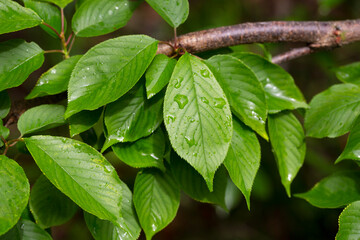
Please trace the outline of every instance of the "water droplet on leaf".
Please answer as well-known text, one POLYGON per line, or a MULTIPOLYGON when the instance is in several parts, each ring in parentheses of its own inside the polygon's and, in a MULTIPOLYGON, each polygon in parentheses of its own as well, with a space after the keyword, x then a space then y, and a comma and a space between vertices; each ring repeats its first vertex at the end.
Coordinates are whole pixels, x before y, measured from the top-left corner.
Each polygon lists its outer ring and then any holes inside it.
POLYGON ((208 70, 206 69, 202 69, 200 72, 203 77, 208 78, 209 78, 210 74, 208 70))
POLYGON ((176 101, 180 109, 183 109, 186 105, 188 103, 188 99, 187 96, 179 94, 177 94, 174 99, 174 101, 176 101))
POLYGON ((215 102, 214 106, 217 108, 222 109, 224 107, 226 103, 224 99, 222 98, 215 98, 215 100, 214 98, 215 102))

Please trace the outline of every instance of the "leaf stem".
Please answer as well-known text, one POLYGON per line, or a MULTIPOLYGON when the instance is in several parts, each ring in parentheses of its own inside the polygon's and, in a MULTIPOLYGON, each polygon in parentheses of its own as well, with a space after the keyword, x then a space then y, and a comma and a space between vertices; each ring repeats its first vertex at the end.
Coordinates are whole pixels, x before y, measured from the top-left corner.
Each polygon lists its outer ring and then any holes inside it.
POLYGON ((48 50, 44 51, 45 54, 52 53, 60 53, 64 54, 64 51, 62 50, 48 50))
POLYGON ((54 28, 50 25, 45 22, 42 22, 43 25, 49 28, 60 38, 61 38, 61 36, 55 28, 54 28))

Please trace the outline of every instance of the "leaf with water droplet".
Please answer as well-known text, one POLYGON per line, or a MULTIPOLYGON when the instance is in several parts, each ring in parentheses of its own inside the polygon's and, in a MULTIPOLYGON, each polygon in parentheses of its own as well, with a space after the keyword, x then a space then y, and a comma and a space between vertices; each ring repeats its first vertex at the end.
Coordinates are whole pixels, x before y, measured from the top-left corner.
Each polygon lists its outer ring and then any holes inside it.
POLYGON ((177 94, 174 99, 175 103, 176 101, 180 109, 183 109, 186 105, 188 103, 188 99, 187 96, 181 94, 177 94))
POLYGON ((147 3, 172 27, 176 28, 186 20, 188 16, 189 12, 189 4, 188 0, 166 0, 168 1, 160 0, 146 0, 147 3))

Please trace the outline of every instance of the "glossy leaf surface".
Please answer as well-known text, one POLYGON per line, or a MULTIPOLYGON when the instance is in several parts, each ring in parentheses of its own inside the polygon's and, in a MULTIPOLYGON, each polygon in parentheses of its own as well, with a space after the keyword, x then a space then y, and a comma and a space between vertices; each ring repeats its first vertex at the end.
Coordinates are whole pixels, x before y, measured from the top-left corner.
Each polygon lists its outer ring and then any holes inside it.
POLYGON ((31 212, 37 224, 44 229, 47 228, 64 224, 72 218, 78 209, 77 205, 73 203, 70 199, 61 192, 43 175, 41 175, 32 187, 31 191, 29 204, 31 212))
POLYGON ((114 144, 120 142, 132 142, 149 135, 156 130, 163 120, 162 108, 163 104, 163 94, 157 96, 147 101, 145 89, 141 81, 137 85, 121 98, 115 102, 108 105, 105 111, 105 124, 107 131, 107 139, 102 150, 102 151, 114 144))
POLYGON ((1 119, 5 118, 8 114, 10 110, 11 104, 11 102, 8 93, 5 91, 1 91, 0 94, 0 119, 1 119))
POLYGON ((34 136, 30 138, 25 138, 25 142, 28 149, 41 170, 51 182, 55 186, 83 209, 103 219, 109 220, 116 224, 120 224, 122 221, 121 213, 122 191, 122 183, 113 167, 99 152, 87 145, 81 142, 67 138, 47 136, 34 136))
POLYGON ((23 83, 31 73, 41 67, 44 60, 44 53, 42 49, 36 44, 32 42, 28 43, 23 40, 19 39, 14 39, 4 42, 0 42, 0 91, 4 90, 9 88, 16 87, 23 83))
POLYGON ((49 233, 33 222, 29 220, 23 219, 21 219, 11 230, 4 235, 0 236, 0 240, 52 240, 52 238, 49 234, 49 233))
POLYGON ((108 40, 97 45, 88 51, 77 63, 70 80, 68 90, 68 108, 66 114, 66 118, 82 110, 94 110, 102 106, 118 99, 133 87, 143 74, 151 62, 155 55, 157 50, 157 41, 149 37, 141 35, 130 35, 108 40))
POLYGON ((314 186, 310 191, 303 193, 294 195, 297 197, 304 199, 314 206, 321 208, 337 208, 342 207, 352 202, 360 200, 360 190, 359 186, 360 176, 360 171, 344 171, 342 172, 338 172, 323 179, 314 186))
POLYGON ((301 124, 295 116, 290 112, 285 111, 274 115, 269 115, 268 123, 270 139, 271 144, 277 164, 283 186, 284 186, 289 197, 291 196, 290 186, 293 180, 296 176, 304 161, 306 150, 305 138, 303 129, 301 124))
POLYGON ((14 1, 10 0, 0 0, 0 34, 18 31, 24 29, 34 27, 40 24, 42 20, 35 12, 30 9, 22 7, 21 5, 14 1))
POLYGON ((233 118, 233 128, 234 126, 232 141, 226 158, 224 164, 231 178, 234 183, 241 191, 245 197, 247 205, 250 210, 250 196, 255 177, 260 165, 261 151, 259 142, 254 132, 252 131, 237 119, 233 118))
POLYGON ((310 109, 306 112, 305 119, 305 127, 307 136, 319 138, 328 137, 332 138, 340 136, 346 133, 350 130, 360 113, 360 87, 353 84, 338 84, 331 87, 315 96, 310 103, 310 109))
POLYGON ((14 226, 18 221, 20 217, 28 202, 30 191, 30 187, 29 182, 27 178, 23 169, 13 160, 6 157, 7 156, 0 155, 0 200, 0 235, 4 234, 14 226))
POLYGON ((300 108, 306 108, 308 107, 301 92, 297 87, 294 82, 293 78, 285 70, 280 67, 257 55, 249 53, 235 53, 232 55, 238 58, 253 71, 262 84, 265 90, 269 113, 275 113, 279 112, 283 110, 290 110, 300 108))
POLYGON ((26 98, 27 99, 49 95, 53 95, 67 91, 68 85, 72 71, 77 63, 81 57, 81 55, 76 55, 78 56, 73 56, 63 61, 51 68, 42 75, 37 82, 35 86, 30 93, 26 98))
POLYGON ((44 104, 30 109, 20 116, 18 123, 18 129, 22 135, 33 133, 35 132, 52 128, 66 124, 64 117, 65 107, 61 105, 49 104, 44 104))
POLYGON ((165 150, 165 138, 162 130, 157 130, 151 135, 145 138, 141 138, 135 142, 129 143, 121 143, 111 146, 114 152, 120 159, 122 161, 128 165, 135 168, 139 168, 156 167, 164 171, 166 170, 163 163, 163 158, 165 150))
POLYGON ((352 203, 345 208, 341 214, 339 218, 339 230, 337 234, 335 239, 338 240, 358 240, 360 237, 360 201, 357 201, 352 203))
POLYGON ((360 85, 360 62, 356 62, 348 65, 342 66, 336 69, 335 70, 336 75, 339 80, 346 83, 352 83, 358 85, 360 85))
POLYGON ((70 126, 69 125, 70 131, 70 136, 72 137, 83 132, 84 132, 89 129, 97 123, 100 118, 103 111, 103 108, 99 108, 99 109, 91 111, 82 111, 74 115, 69 118, 70 126))
POLYGON ((230 143, 232 135, 232 122, 230 108, 225 95, 213 74, 203 62, 195 57, 185 53, 179 60, 176 66, 165 95, 164 110, 165 125, 169 135, 172 146, 177 153, 194 167, 204 178, 207 183, 210 190, 212 191, 213 179, 217 169, 225 159, 230 143))
POLYGON ((40 0, 42 1, 49 2, 54 4, 60 7, 60 8, 64 8, 70 3, 74 1, 75 0, 40 0))
POLYGON ((164 20, 171 26, 176 28, 186 20, 188 16, 189 12, 189 4, 188 0, 165 0, 167 1, 161 0, 146 0, 146 1, 164 20))
POLYGON ((114 31, 126 25, 130 19, 134 11, 141 1, 139 0, 95 0, 90 1, 86 1, 82 4, 80 6, 75 13, 72 20, 72 27, 76 35, 80 37, 90 37, 97 36, 109 33, 114 31))
POLYGON ((138 174, 135 181, 134 192, 134 203, 137 214, 138 214, 140 223, 145 233, 147 239, 150 240, 158 232, 164 228, 175 218, 180 202, 180 190, 171 176, 156 169, 147 169, 138 174))
POLYGON ((149 99, 162 90, 168 83, 171 77, 171 75, 173 71, 176 64, 176 60, 170 58, 165 55, 161 54, 157 55, 156 55, 153 61, 146 72, 146 84, 147 98, 149 99))
POLYGON ((211 58, 207 62, 213 68, 211 68, 218 82, 219 82, 227 97, 234 114, 247 125, 255 131, 261 136, 267 140, 269 140, 265 128, 265 124, 267 117, 267 107, 265 95, 265 92, 260 82, 252 71, 238 59, 232 56, 222 55, 218 55, 211 58))

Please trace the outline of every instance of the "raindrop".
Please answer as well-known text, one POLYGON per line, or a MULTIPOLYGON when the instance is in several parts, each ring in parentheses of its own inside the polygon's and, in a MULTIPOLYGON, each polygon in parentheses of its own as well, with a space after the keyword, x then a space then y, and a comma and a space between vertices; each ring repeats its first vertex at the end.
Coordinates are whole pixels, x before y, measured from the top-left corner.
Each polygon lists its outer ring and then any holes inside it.
POLYGON ((195 145, 195 139, 188 136, 185 136, 185 139, 188 145, 191 147, 195 145))
POLYGON ((174 101, 176 101, 180 109, 183 109, 186 105, 188 103, 188 99, 185 95, 177 94, 174 99, 174 101))
POLYGON ((181 87, 181 80, 176 80, 176 82, 174 86, 174 87, 178 89, 179 88, 181 87))
POLYGON ((110 173, 111 171, 111 166, 107 165, 104 166, 104 170, 106 173, 110 173))
POLYGON ((200 72, 203 77, 208 78, 209 78, 210 73, 209 72, 208 70, 204 69, 203 68, 200 72))
POLYGON ((167 120, 167 124, 173 123, 174 122, 176 118, 172 115, 167 115, 166 120, 167 120))
POLYGON ((51 74, 56 74, 57 70, 56 72, 56 69, 52 69, 51 72, 51 74))
POLYGON ((208 104, 209 102, 207 98, 206 97, 202 97, 200 98, 203 103, 208 104))
POLYGON ((215 102, 214 106, 217 108, 222 109, 224 107, 226 103, 224 99, 222 98, 215 98, 215 100, 214 98, 215 102))
POLYGON ((112 9, 111 11, 110 9, 108 12, 109 15, 112 15, 113 13, 112 9))

